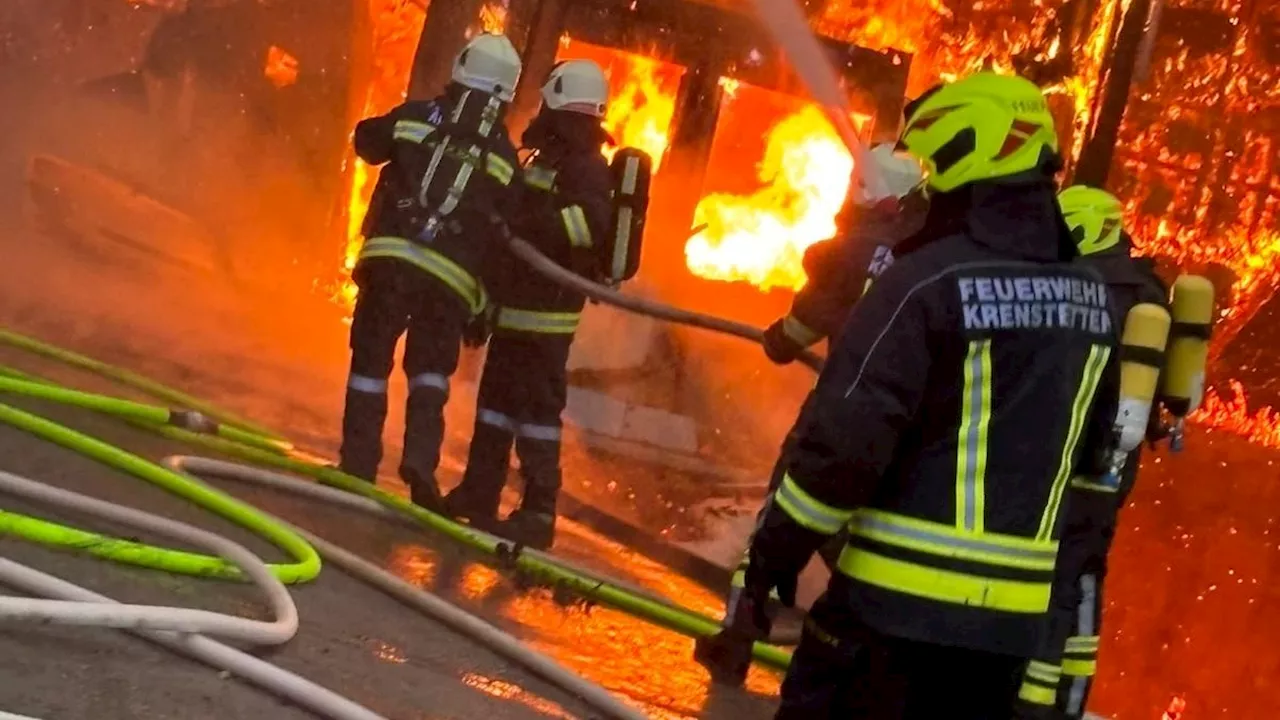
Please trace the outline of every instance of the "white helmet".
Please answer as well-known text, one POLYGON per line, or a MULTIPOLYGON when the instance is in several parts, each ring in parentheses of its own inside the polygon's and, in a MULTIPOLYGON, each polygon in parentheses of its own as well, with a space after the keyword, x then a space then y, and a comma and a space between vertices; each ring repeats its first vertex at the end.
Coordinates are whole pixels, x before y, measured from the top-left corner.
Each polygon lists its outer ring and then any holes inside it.
POLYGON ((544 104, 548 109, 570 111, 597 117, 603 117, 609 95, 609 84, 604 72, 597 63, 587 60, 572 60, 557 64, 552 70, 541 92, 544 104))
POLYGON ((870 165, 869 170, 877 175, 879 188, 869 187, 859 176, 859 182, 854 191, 854 200, 858 205, 869 206, 890 198, 899 199, 903 198, 922 183, 924 176, 920 163, 912 156, 905 152, 896 151, 893 143, 881 143, 871 148, 864 156, 870 165))
POLYGON ((495 95, 504 102, 512 102, 522 68, 521 59, 509 39, 502 34, 484 33, 472 39, 453 61, 452 80, 460 85, 479 91, 495 95))

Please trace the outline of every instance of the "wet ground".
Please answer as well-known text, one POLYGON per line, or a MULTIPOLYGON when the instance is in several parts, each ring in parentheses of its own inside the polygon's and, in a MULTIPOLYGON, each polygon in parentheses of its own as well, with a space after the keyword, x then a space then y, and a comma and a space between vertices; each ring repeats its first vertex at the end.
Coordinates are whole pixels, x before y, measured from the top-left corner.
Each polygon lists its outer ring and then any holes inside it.
MULTIPOLYGON (((777 680, 769 672, 753 672, 748 692, 710 690, 705 673, 689 659, 691 641, 604 608, 562 603, 545 590, 528 588, 474 557, 415 529, 228 482, 223 486, 238 496, 352 550, 409 581, 458 602, 659 718, 768 717, 777 680)), ((265 657, 394 718, 457 718, 590 717, 578 702, 334 568, 326 568, 317 582, 292 589, 303 621, 297 638, 265 657)), ((13 627, 0 634, 0 710, 45 717, 155 718, 306 717, 258 690, 128 637, 105 630, 13 627)), ((1 469, 203 526, 240 541, 268 560, 279 559, 279 551, 230 524, 146 484, 6 427, 0 427, 1 469)), ((189 579, 36 548, 19 540, 0 540, 0 553, 122 600, 179 605, 253 614, 260 605, 252 590, 224 582, 189 579)), ((708 613, 715 610, 715 596, 582 527, 566 524, 556 552, 597 568, 610 570, 708 613)), ((44 404, 18 403, 152 459, 188 450, 110 420, 44 404)), ((5 508, 49 517, 48 512, 4 499, 5 508)))
MULTIPOLYGON (((118 229, 30 225, 21 209, 23 159, 0 155, 0 324, 141 372, 279 429, 304 447, 333 456, 346 366, 346 340, 341 311, 313 288, 317 266, 331 267, 341 250, 323 244, 284 258, 265 232, 236 243, 237 264, 259 270, 237 284, 171 265, 118 229)), ((1280 565, 1280 477, 1275 454, 1234 438, 1193 432, 1186 455, 1152 455, 1124 516, 1114 555, 1096 710, 1118 720, 1156 720, 1175 698, 1186 700, 1184 719, 1217 718, 1264 720, 1280 717, 1280 693, 1272 681, 1280 667, 1277 582, 1280 565)), ((309 502, 226 484, 227 488, 481 614, 659 717, 767 717, 776 680, 764 673, 752 677, 752 694, 714 692, 701 669, 689 661, 690 641, 602 608, 565 607, 543 592, 523 590, 480 561, 414 530, 361 517, 357 520, 309 502)), ((762 492, 763 477, 736 471, 769 466, 778 438, 725 434, 702 459, 732 458, 725 468, 694 467, 648 448, 611 445, 572 432, 566 451, 566 491, 580 506, 566 510, 622 542, 580 525, 564 523, 556 551, 581 562, 618 573, 710 614, 718 613, 716 583, 694 583, 634 550, 638 547, 675 564, 682 559, 659 551, 673 541, 726 563, 736 554, 762 492)), ((315 584, 297 589, 304 630, 271 658, 397 718, 582 716, 580 705, 332 569, 315 584)), ((0 635, 0 710, 67 718, 301 717, 252 688, 108 631, 6 628, 0 635)), ((253 548, 272 552, 198 510, 72 455, 0 427, 0 468, 180 517, 243 539, 253 548)), ((241 609, 258 602, 233 586, 122 568, 5 540, 0 552, 123 598, 241 609)), ((180 448, 109 421, 52 407, 50 414, 157 459, 180 448)), ((732 367, 706 395, 762 396, 785 416, 801 398, 788 386, 766 387, 732 367)), ((462 395, 450 407, 450 435, 441 477, 446 485, 457 481, 472 413, 462 395)), ((89 376, 0 350, 0 364, 14 364, 81 387, 134 395, 89 376)), ((386 468, 396 467, 403 378, 394 375, 386 468)), ((725 344, 722 355, 698 361, 710 372, 739 348, 725 344)), ((1269 368, 1264 340, 1249 361, 1269 368)), ((1 136, 17 115, 0 115, 1 136)))

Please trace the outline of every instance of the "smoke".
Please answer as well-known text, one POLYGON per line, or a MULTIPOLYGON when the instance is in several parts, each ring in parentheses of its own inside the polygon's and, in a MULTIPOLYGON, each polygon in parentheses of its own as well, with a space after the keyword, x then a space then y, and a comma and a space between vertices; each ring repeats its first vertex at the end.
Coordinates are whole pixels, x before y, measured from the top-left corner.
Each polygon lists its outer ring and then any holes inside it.
MULTIPOLYGON (((134 63, 106 42, 58 43, 73 34, 55 6, 40 14, 16 12, 33 3, 4 3, 9 10, 0 37, 27 37, 21 53, 10 51, 0 77, 0 229, 1 324, 149 375, 331 448, 345 366, 345 330, 336 309, 312 290, 322 268, 332 268, 341 246, 326 246, 324 231, 330 207, 311 174, 253 121, 240 97, 219 91, 199 77, 162 78, 132 71, 134 63)), ((132 29, 116 25, 121 41, 132 29)))

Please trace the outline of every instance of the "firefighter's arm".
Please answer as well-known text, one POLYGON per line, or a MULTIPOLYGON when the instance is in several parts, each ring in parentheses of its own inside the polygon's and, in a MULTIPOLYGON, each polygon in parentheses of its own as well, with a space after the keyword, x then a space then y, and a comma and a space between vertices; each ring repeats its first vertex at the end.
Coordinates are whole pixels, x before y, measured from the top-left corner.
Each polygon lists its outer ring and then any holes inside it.
POLYGON ((1095 392, 1073 475, 1077 478, 1100 478, 1108 472, 1113 451, 1117 446, 1116 426, 1120 395, 1120 353, 1113 348, 1095 392))
POLYGON ((763 344, 767 356, 775 363, 786 364, 792 362, 805 350, 832 334, 832 326, 842 321, 853 301, 842 288, 842 274, 846 269, 841 246, 849 242, 847 238, 838 237, 816 243, 805 251, 803 263, 808 282, 797 292, 788 314, 776 321, 765 330, 763 344))
POLYGON ((396 125, 406 106, 402 105, 385 114, 361 120, 356 126, 353 138, 355 152, 360 159, 371 165, 380 165, 388 162, 391 158, 394 145, 396 125))
POLYGON ((923 400, 932 357, 929 338, 934 336, 932 303, 938 303, 936 285, 924 284, 923 263, 902 263, 887 270, 853 310, 813 392, 808 411, 794 431, 798 438, 781 483, 769 500, 769 507, 752 547, 751 569, 760 560, 755 589, 767 584, 783 593, 798 573, 820 544, 843 528, 874 491, 895 454, 899 436, 915 416, 923 400))
POLYGON ((599 273, 600 265, 598 258, 606 246, 605 237, 610 224, 611 210, 609 192, 612 181, 605 163, 577 162, 567 163, 559 169, 557 184, 556 222, 570 250, 571 270, 583 276, 594 277, 599 273))

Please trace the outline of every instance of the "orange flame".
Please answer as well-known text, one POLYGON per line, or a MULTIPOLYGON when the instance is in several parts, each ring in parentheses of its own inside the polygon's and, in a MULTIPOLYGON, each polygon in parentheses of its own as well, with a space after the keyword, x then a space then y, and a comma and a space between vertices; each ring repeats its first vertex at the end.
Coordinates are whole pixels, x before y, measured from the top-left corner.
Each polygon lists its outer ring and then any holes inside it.
POLYGON ((263 73, 276 88, 282 89, 296 83, 299 75, 299 64, 297 58, 277 46, 273 45, 269 47, 266 62, 263 73))
POLYGON ((762 187, 750 195, 712 194, 702 199, 695 212, 695 226, 706 227, 689 239, 685 249, 687 266, 695 275, 714 280, 745 280, 765 290, 775 287, 798 289, 806 282, 801 262, 805 250, 811 245, 836 234, 835 219, 843 204, 853 168, 853 159, 834 127, 818 107, 811 104, 778 122, 767 135, 765 155, 757 170, 762 187))
MULTIPOLYGON (((373 23, 370 46, 373 59, 369 82, 362 93, 355 96, 355 115, 357 120, 384 113, 403 101, 407 92, 408 74, 425 20, 425 8, 423 3, 410 0, 369 0, 369 15, 373 23)), ((347 224, 341 279, 332 290, 332 299, 348 310, 354 306, 357 290, 351 276, 364 241, 361 227, 372 194, 374 170, 353 155, 348 157, 350 182, 346 212, 347 224)))
POLYGON ((499 2, 489 2, 481 7, 479 22, 482 32, 489 33, 505 33, 508 14, 508 9, 505 3, 499 2))

